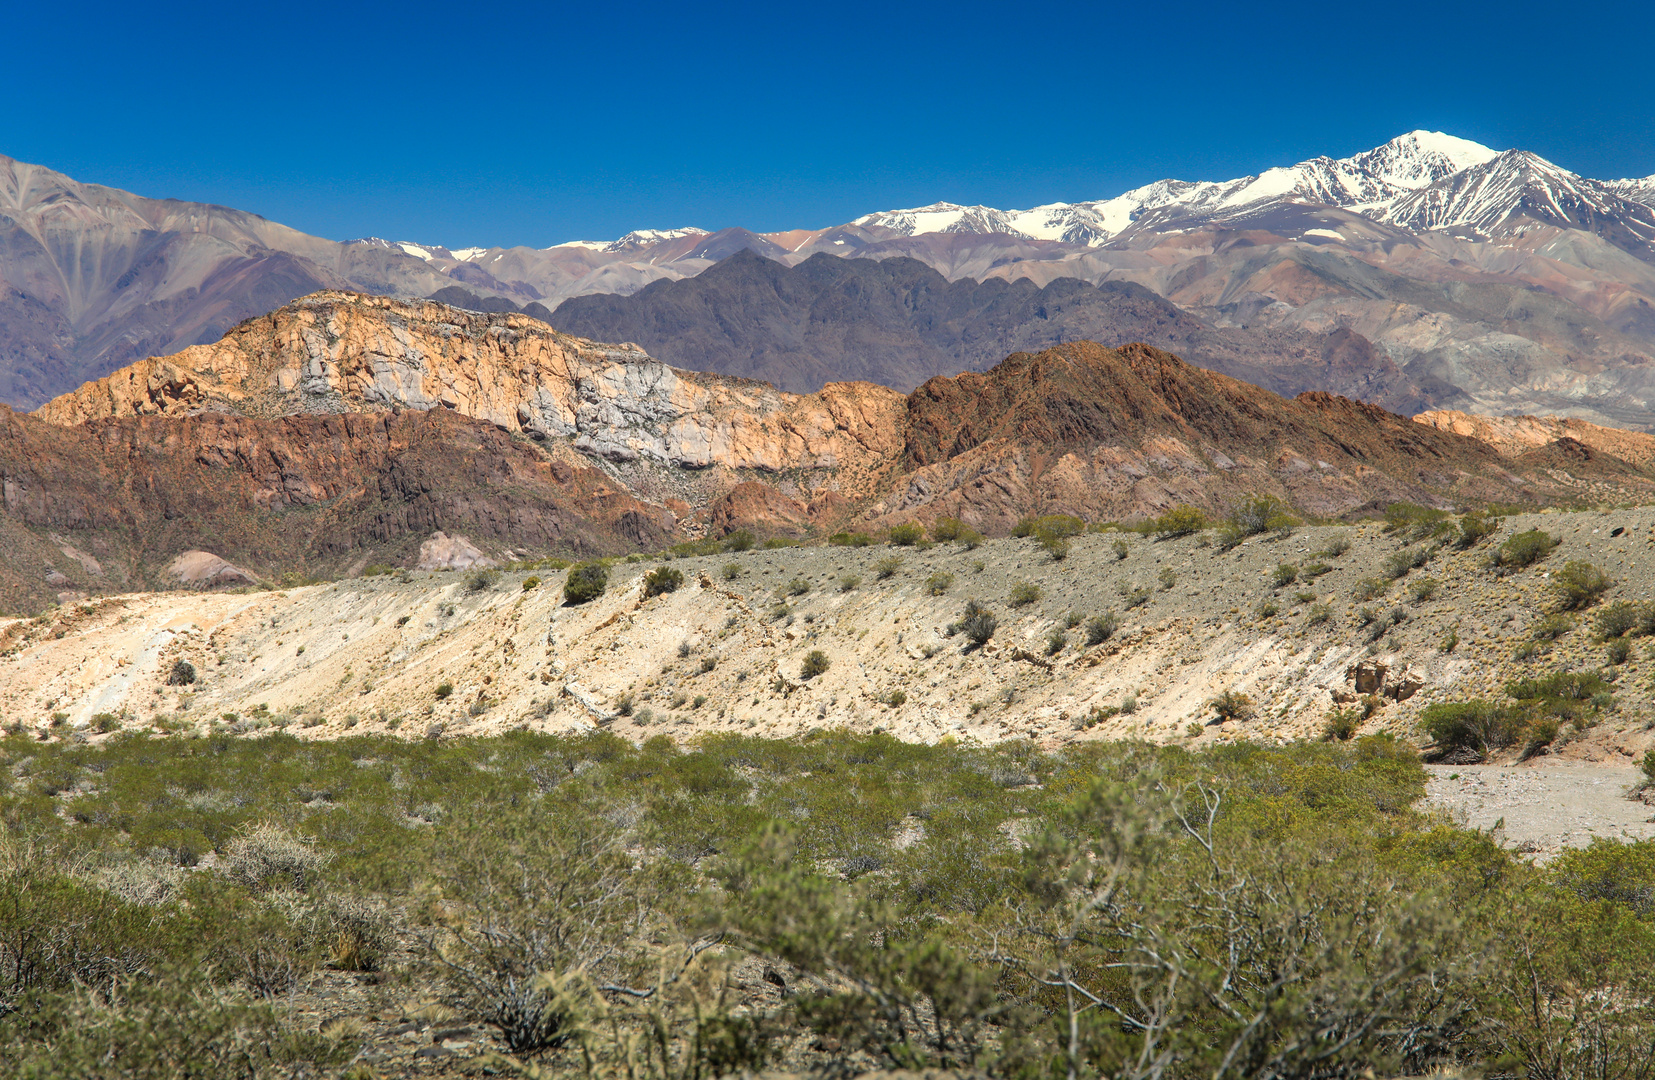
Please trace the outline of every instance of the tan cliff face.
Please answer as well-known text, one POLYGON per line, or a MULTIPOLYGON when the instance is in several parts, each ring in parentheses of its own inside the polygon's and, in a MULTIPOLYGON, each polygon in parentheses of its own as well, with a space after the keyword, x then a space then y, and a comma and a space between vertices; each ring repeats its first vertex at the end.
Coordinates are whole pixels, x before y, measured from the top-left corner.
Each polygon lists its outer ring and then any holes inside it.
POLYGON ((629 346, 597 345, 516 313, 487 314, 339 292, 319 293, 237 327, 220 342, 131 366, 0 425, 0 606, 26 609, 49 597, 164 584, 160 571, 185 550, 203 550, 263 577, 355 574, 371 562, 413 568, 419 546, 439 530, 463 538, 494 561, 658 550, 678 540, 750 529, 760 535, 805 537, 953 516, 991 536, 1007 533, 1023 515, 1065 512, 1093 521, 1133 519, 1189 503, 1220 517, 1243 498, 1269 493, 1318 518, 1370 514, 1399 499, 1436 505, 1597 503, 1645 500, 1655 489, 1655 456, 1565 421, 1534 422, 1524 439, 1556 437, 1515 453, 1493 433, 1413 422, 1374 406, 1318 392, 1287 399, 1141 344, 1112 349, 1084 341, 1012 356, 988 371, 930 380, 909 396, 866 383, 831 383, 812 395, 789 395, 762 383, 672 368, 629 346), (107 574, 91 576, 69 548, 107 562, 107 574))
POLYGON ((767 471, 836 469, 892 460, 900 453, 903 394, 867 383, 840 383, 807 397, 783 393, 763 383, 677 370, 628 345, 604 345, 565 335, 525 315, 468 312, 432 302, 410 302, 343 292, 321 292, 238 326, 218 342, 132 365, 45 404, 34 414, 53 424, 72 425, 96 419, 149 415, 184 416, 208 410, 260 417, 445 408, 537 440, 567 439, 577 451, 614 462, 645 460, 688 469, 718 466, 767 471))
POLYGON ((1415 422, 1485 442, 1504 456, 1515 458, 1563 439, 1571 439, 1598 452, 1611 455, 1634 465, 1645 467, 1655 465, 1655 435, 1599 425, 1578 419, 1546 416, 1481 416, 1454 410, 1433 410, 1413 416, 1415 422))

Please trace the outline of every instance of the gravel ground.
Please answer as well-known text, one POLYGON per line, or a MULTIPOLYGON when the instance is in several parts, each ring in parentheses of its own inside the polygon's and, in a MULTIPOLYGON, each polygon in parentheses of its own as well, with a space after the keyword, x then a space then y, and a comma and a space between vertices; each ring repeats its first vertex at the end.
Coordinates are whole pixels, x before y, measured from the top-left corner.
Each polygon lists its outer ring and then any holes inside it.
POLYGON ((1655 839, 1654 808, 1625 795, 1643 776, 1637 768, 1573 763, 1533 767, 1488 765, 1466 766, 1430 765, 1424 808, 1444 810, 1453 820, 1484 831, 1503 821, 1501 832, 1508 845, 1544 858, 1568 847, 1584 847, 1595 838, 1655 839))

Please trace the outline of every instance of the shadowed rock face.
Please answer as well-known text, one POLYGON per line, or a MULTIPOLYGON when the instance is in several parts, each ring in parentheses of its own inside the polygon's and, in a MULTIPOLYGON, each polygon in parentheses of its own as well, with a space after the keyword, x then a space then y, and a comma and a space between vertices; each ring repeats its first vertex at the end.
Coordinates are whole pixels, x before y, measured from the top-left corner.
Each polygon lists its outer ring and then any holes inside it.
POLYGON ((673 369, 631 346, 606 346, 561 334, 519 313, 478 313, 341 293, 321 293, 239 326, 218 343, 135 365, 0 425, 5 586, 28 595, 159 582, 155 569, 189 548, 207 550, 254 573, 347 572, 371 559, 413 565, 434 531, 465 537, 481 558, 512 558, 508 552, 587 554, 658 549, 679 537, 751 528, 762 534, 805 535, 955 515, 992 536, 1029 513, 1070 512, 1092 520, 1133 518, 1187 502, 1219 514, 1242 497, 1268 492, 1320 517, 1366 512, 1400 499, 1437 504, 1643 498, 1654 486, 1649 470, 1575 427, 1504 453, 1481 440, 1322 392, 1286 399, 1139 343, 1115 350, 1084 341, 1009 357, 989 371, 929 380, 908 397, 869 383, 839 383, 799 396, 756 382, 673 369), (102 563, 107 576, 95 582, 70 548, 102 563), (47 584, 41 566, 68 580, 47 584))

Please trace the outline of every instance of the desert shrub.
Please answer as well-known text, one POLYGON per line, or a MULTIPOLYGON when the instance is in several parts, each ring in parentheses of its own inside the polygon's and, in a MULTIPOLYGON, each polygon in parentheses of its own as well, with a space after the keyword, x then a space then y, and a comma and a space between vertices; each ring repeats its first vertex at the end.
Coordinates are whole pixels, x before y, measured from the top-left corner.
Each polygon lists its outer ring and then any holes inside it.
POLYGON ((1153 591, 1141 585, 1129 588, 1122 588, 1121 595, 1123 606, 1130 610, 1147 604, 1153 595, 1153 591))
POLYGON ((1329 558, 1337 558, 1348 552, 1351 545, 1348 533, 1339 533, 1333 535, 1317 554, 1322 557, 1329 558))
POLYGON ((830 668, 830 661, 824 651, 818 649, 810 651, 806 656, 801 667, 801 678, 808 680, 824 673, 830 668))
POLYGON ((1506 696, 1516 701, 1531 714, 1567 718, 1581 717, 1588 712, 1596 712, 1612 703, 1612 686, 1598 671, 1559 671, 1548 675, 1510 680, 1504 687, 1506 696))
POLYGON ((1232 512, 1219 527, 1219 547, 1226 551, 1250 537, 1273 531, 1284 535, 1298 525, 1285 503, 1273 496, 1259 495, 1244 500, 1232 508, 1232 512))
POLYGON ((845 593, 853 591, 859 587, 862 580, 860 576, 856 575, 843 575, 838 580, 838 588, 840 592, 845 593))
POLYGON ((675 591, 683 585, 684 577, 683 572, 674 567, 659 566, 644 576, 643 583, 643 597, 646 599, 675 591))
POLYGON ((890 528, 887 535, 888 541, 892 546, 912 546, 920 543, 925 537, 924 529, 916 523, 909 522, 896 525, 890 528))
POLYGON ((1299 604, 1306 604, 1314 602, 1317 598, 1317 594, 1313 591, 1306 590, 1294 592, 1294 601, 1299 604))
POLYGON ((1457 546, 1463 549, 1475 546, 1498 530, 1499 520, 1482 511, 1472 511, 1467 513, 1460 519, 1456 541, 1457 546))
POLYGON ((966 528, 959 518, 943 517, 934 522, 931 529, 931 533, 934 539, 940 542, 951 542, 958 538, 966 528))
POLYGON ((1363 718, 1358 710, 1353 708, 1331 709, 1326 716, 1323 729, 1323 738, 1330 741, 1347 741, 1355 735, 1363 718))
POLYGON ((1244 720, 1253 716, 1253 703, 1248 695, 1234 690, 1226 690, 1207 703, 1220 720, 1244 720))
POLYGON ((1401 534, 1407 543, 1444 532, 1453 527, 1446 511, 1405 502, 1397 502, 1389 505, 1385 512, 1385 533, 1401 534))
POLYGON ((1624 638, 1616 638, 1609 641, 1606 647, 1606 659, 1609 664, 1618 666, 1626 663, 1630 657, 1631 647, 1631 642, 1624 638))
POLYGON ((540 578, 534 575, 530 575, 523 580, 521 588, 523 592, 531 591, 536 588, 542 583, 540 578))
POLYGON ((756 536, 749 530, 744 528, 735 530, 724 537, 722 545, 723 549, 728 552, 745 552, 751 550, 757 543, 756 536))
POLYGON ((487 591, 495 586, 500 578, 499 572, 491 567, 472 571, 465 579, 465 591, 475 594, 487 591))
POLYGON ((1302 565, 1299 570, 1299 576, 1308 581, 1319 577, 1332 571, 1333 567, 1325 562, 1313 562, 1302 565))
POLYGON ((761 546, 763 550, 776 550, 800 546, 800 541, 791 537, 781 536, 773 536, 764 540, 761 546))
POLYGON ((1045 651, 1047 656, 1054 656, 1061 652, 1068 642, 1066 633, 1060 629, 1054 629, 1048 634, 1045 651))
POLYGON ((93 715, 90 719, 92 729, 98 733, 105 734, 115 731, 120 727, 120 719, 113 714, 105 712, 101 712, 93 715))
POLYGON ((445 700, 451 696, 454 690, 454 686, 451 682, 445 681, 435 686, 434 695, 437 700, 445 700))
POLYGON ((1279 589, 1293 583, 1298 579, 1299 567, 1295 564, 1283 562, 1277 565, 1270 578, 1272 588, 1279 589))
POLYGON ((1425 707, 1420 713, 1420 726, 1441 750, 1468 749, 1481 753, 1512 746, 1522 736, 1525 726, 1521 718, 1505 708, 1484 700, 1477 700, 1433 704, 1425 707))
POLYGON ((783 586, 780 592, 788 597, 806 595, 811 589, 811 583, 801 576, 796 576, 783 586))
MULTIPOLYGON (((728 549, 726 542, 714 537, 701 538, 683 541, 668 548, 667 553, 670 558, 686 558, 711 555, 728 549)), ((627 562, 644 561, 645 557, 639 554, 628 556, 627 562)))
POLYGON ((1410 597, 1416 602, 1423 602, 1434 597, 1440 585, 1437 579, 1430 577, 1422 577, 1410 583, 1408 589, 1410 597))
POLYGON ((167 685, 189 685, 195 683, 197 678, 196 669, 192 663, 183 659, 177 659, 170 668, 166 680, 167 685))
POLYGON ((1111 548, 1117 560, 1124 560, 1128 557, 1130 549, 1128 543, 1123 539, 1117 539, 1112 543, 1111 548))
POLYGON ((1530 635, 1538 640, 1557 641, 1575 628, 1575 621, 1562 613, 1552 613, 1539 618, 1530 628, 1530 635))
POLYGON ((1265 600, 1260 603, 1256 610, 1257 615, 1262 618, 1271 618, 1277 616, 1280 612, 1280 606, 1272 600, 1265 600))
POLYGON ((608 586, 608 569, 600 562, 583 562, 576 564, 568 570, 563 590, 566 603, 574 606, 592 601, 603 595, 608 586))
POLYGON ((1187 505, 1183 505, 1174 508, 1146 523, 1149 531, 1153 532, 1161 540, 1168 540, 1194 534, 1201 531, 1208 526, 1206 515, 1199 508, 1187 505))
POLYGON ((1327 623, 1331 617, 1331 607, 1324 603, 1313 604, 1308 610, 1306 618, 1307 625, 1319 625, 1327 623))
POLYGON ((982 544, 985 538, 981 532, 974 528, 965 527, 955 539, 967 550, 974 550, 982 544))
POLYGON ((742 568, 740 564, 736 562, 731 562, 724 565, 721 572, 724 580, 729 581, 734 581, 739 578, 742 572, 742 568))
POLYGON ((874 564, 875 580, 885 580, 894 576, 903 564, 902 557, 893 555, 879 560, 874 564))
POLYGON ((1592 605, 1615 583, 1603 570, 1591 563, 1572 559, 1551 577, 1550 586, 1563 610, 1578 610, 1592 605))
POLYGON ((1359 580, 1353 591, 1353 597, 1359 602, 1365 602, 1381 597, 1389 590, 1390 582, 1386 579, 1370 577, 1359 580))
POLYGON ((1070 541, 1067 536, 1047 530, 1043 527, 1037 534, 1037 540, 1042 549, 1055 561, 1061 561, 1068 557, 1071 549, 1070 541))
POLYGON ((767 617, 769 621, 776 622, 789 617, 792 613, 792 608, 784 601, 778 601, 767 610, 767 617))
POLYGON ((1538 529, 1532 529, 1515 534, 1501 544, 1494 555, 1494 565, 1501 568, 1519 569, 1530 566, 1542 559, 1561 543, 1561 539, 1538 529))
POLYGON ((1086 642, 1088 646, 1094 646, 1107 640, 1115 633, 1118 627, 1118 618, 1114 612, 1105 612, 1086 621, 1086 642))
MULTIPOLYGON (((1630 632, 1641 628, 1644 622, 1642 606, 1628 601, 1617 601, 1600 609, 1593 617, 1594 630, 1599 638, 1605 640, 1622 637, 1630 632)), ((1570 629, 1574 624, 1564 615, 1559 614, 1548 617, 1570 622, 1570 629)))
POLYGON ((927 594, 931 596, 942 596, 951 588, 955 579, 952 573, 939 571, 930 575, 927 579, 925 587, 927 594))
POLYGON ((1009 603, 1014 607, 1023 607, 1035 603, 1041 599, 1042 591, 1039 586, 1031 582, 1024 581, 1014 584, 1009 595, 1009 603))
POLYGON ((256 892, 277 887, 303 891, 311 886, 329 860, 327 856, 315 850, 313 842, 301 838, 279 825, 263 823, 235 838, 227 847, 222 867, 226 876, 256 892))
POLYGON ((872 543, 872 537, 862 532, 845 532, 841 531, 830 536, 828 542, 834 546, 857 547, 866 547, 872 543))
POLYGON ((1405 548, 1392 553, 1386 557, 1383 563, 1383 570, 1387 578, 1394 580, 1404 577, 1412 570, 1426 565, 1432 557, 1433 552, 1431 548, 1423 546, 1405 548))
POLYGON ((993 612, 980 604, 974 598, 967 602, 958 621, 949 627, 949 631, 961 633, 975 646, 981 646, 991 640, 997 628, 997 619, 993 612))

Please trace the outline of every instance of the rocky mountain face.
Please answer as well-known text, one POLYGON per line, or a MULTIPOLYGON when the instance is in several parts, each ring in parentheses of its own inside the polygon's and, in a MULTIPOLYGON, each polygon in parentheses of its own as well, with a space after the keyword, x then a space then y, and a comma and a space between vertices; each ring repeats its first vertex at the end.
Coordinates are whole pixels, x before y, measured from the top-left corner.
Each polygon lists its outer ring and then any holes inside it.
POLYGON ((444 245, 367 239, 335 244, 226 208, 142 198, 0 158, 0 398, 26 408, 130 361, 216 340, 231 324, 319 288, 348 288, 406 298, 429 296, 480 310, 516 310, 557 325, 570 298, 601 298, 565 312, 578 333, 637 339, 670 363, 764 378, 797 392, 853 377, 908 389, 931 375, 982 369, 1001 353, 1087 337, 1113 342, 1143 339, 1282 393, 1327 389, 1408 413, 1446 407, 1490 414, 1556 413, 1620 427, 1649 427, 1655 382, 1655 183, 1648 178, 1597 182, 1522 151, 1499 151, 1441 133, 1414 132, 1348 158, 1321 157, 1225 182, 1162 180, 1109 199, 1014 210, 946 204, 874 213, 842 225, 757 234, 744 229, 641 229, 614 241, 575 241, 544 249, 444 245), (745 253, 799 270, 819 255, 865 261, 918 260, 952 284, 1015 286, 1007 293, 923 289, 927 315, 899 310, 913 268, 893 267, 891 281, 825 274, 819 264, 770 297, 767 282, 723 279, 704 289, 653 293, 634 307, 613 300, 701 274, 745 253), (1038 293, 1057 285, 1089 311, 1053 320, 1049 295, 1031 303, 1024 281, 1038 293), (1145 288, 1179 316, 1157 314, 1131 294, 1094 298, 1079 286, 1145 288))
POLYGON ((672 368, 632 345, 610 346, 562 334, 517 312, 473 313, 436 304, 334 292, 317 294, 237 326, 219 342, 132 365, 26 415, 8 414, 0 434, 5 588, 16 605, 60 593, 163 583, 161 569, 186 551, 208 551, 253 574, 349 573, 372 561, 414 566, 434 531, 465 537, 490 557, 656 550, 675 539, 738 530, 804 536, 956 515, 993 536, 1032 512, 1123 519, 1190 502, 1219 514, 1242 497, 1269 492, 1317 516, 1361 514, 1398 499, 1441 503, 1595 501, 1646 497, 1655 486, 1650 470, 1566 433, 1515 456, 1479 439, 1320 392, 1286 399, 1142 344, 1115 349, 1081 341, 1013 355, 986 372, 929 379, 909 396, 869 383, 836 383, 802 396, 753 381, 672 368), (99 562, 96 575, 72 551, 99 562))
POLYGON ((1134 282, 1109 280, 1095 284, 1063 277, 1041 286, 1028 279, 951 280, 913 258, 841 259, 820 253, 792 267, 743 251, 690 279, 657 282, 630 296, 596 295, 567 299, 545 318, 555 326, 588 338, 637 342, 652 355, 676 366, 764 380, 802 394, 839 379, 866 379, 906 391, 935 376, 986 370, 1012 352, 1039 350, 1082 339, 1112 346, 1141 341, 1174 352, 1190 362, 1289 396, 1311 387, 1327 389, 1405 412, 1460 403, 1465 395, 1428 375, 1410 377, 1358 333, 1342 328, 1327 332, 1215 325, 1134 282))

